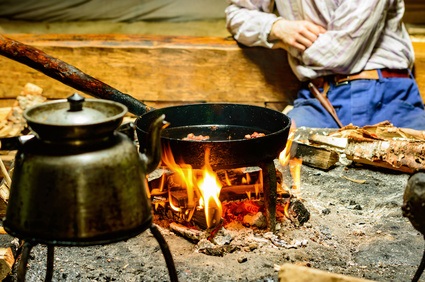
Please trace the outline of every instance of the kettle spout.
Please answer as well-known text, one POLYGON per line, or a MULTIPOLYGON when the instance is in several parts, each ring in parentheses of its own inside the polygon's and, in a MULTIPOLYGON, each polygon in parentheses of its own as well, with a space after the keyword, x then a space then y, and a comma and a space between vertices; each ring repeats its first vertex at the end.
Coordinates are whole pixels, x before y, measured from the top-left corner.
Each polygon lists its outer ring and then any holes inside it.
POLYGON ((169 124, 169 122, 165 121, 165 116, 164 114, 160 116, 150 125, 148 138, 149 138, 147 147, 145 151, 142 155, 142 159, 145 159, 146 169, 146 174, 150 173, 155 170, 158 166, 161 160, 161 153, 162 155, 161 146, 161 134, 162 130, 166 128, 169 124))

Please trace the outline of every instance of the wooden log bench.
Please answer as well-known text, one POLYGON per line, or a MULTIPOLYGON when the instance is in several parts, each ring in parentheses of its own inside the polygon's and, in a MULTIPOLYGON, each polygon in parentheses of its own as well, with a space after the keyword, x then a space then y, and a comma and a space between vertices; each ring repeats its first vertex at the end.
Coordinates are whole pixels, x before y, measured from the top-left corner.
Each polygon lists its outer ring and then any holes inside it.
MULTIPOLYGON (((137 99, 156 108, 173 105, 202 102, 227 102, 259 105, 281 110, 293 101, 300 83, 292 73, 288 64, 286 51, 280 50, 271 50, 259 47, 250 48, 238 45, 231 37, 170 36, 109 34, 87 35, 57 34, 6 34, 7 37, 35 47, 78 68, 84 72, 137 99)), ((25 84, 31 82, 44 89, 44 95, 50 99, 64 98, 72 94, 75 90, 29 67, 0 55, 0 107, 11 106, 25 84)), ((425 42, 415 39, 414 44, 416 55, 415 73, 423 98, 425 95, 425 42)))
MULTIPOLYGON (((10 38, 35 47, 78 68, 88 74, 123 92, 127 93, 151 106, 156 107, 184 103, 209 102, 229 102, 253 104, 281 108, 291 102, 295 95, 299 83, 289 69, 285 52, 266 50, 262 48, 252 48, 240 47, 233 39, 217 37, 168 36, 104 35, 36 35, 6 35, 10 38)), ((4 57, 0 57, 0 78, 0 98, 3 104, 14 98, 28 81, 43 88, 46 96, 51 99, 62 98, 72 94, 74 90, 31 68, 4 57)))

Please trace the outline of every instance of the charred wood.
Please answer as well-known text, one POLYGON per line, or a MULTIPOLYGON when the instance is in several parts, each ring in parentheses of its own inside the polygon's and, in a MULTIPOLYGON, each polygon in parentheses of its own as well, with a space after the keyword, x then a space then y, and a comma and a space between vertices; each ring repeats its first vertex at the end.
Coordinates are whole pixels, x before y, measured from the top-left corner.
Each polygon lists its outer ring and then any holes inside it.
POLYGON ((302 225, 307 222, 310 218, 310 213, 308 210, 300 200, 296 199, 291 201, 288 214, 289 214, 289 218, 291 221, 296 223, 296 225, 302 225))

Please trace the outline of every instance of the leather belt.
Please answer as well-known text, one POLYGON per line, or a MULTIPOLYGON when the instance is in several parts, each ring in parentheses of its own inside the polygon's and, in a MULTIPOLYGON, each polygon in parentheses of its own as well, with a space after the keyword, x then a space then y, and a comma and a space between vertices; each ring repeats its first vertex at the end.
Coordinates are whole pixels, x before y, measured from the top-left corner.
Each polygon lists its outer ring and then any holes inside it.
MULTIPOLYGON (((344 126, 339 119, 337 114, 333 106, 330 102, 327 97, 327 93, 329 89, 331 82, 337 85, 349 83, 351 81, 363 79, 368 80, 378 80, 380 77, 378 70, 366 70, 355 74, 345 75, 333 75, 321 77, 311 80, 308 84, 309 89, 314 97, 319 100, 319 101, 324 108, 333 118, 340 128, 344 126), (318 88, 324 88, 321 93, 318 88)), ((380 69, 382 78, 410 78, 410 71, 407 69, 380 69)))
MULTIPOLYGON (((323 88, 326 83, 333 83, 336 85, 345 84, 351 81, 364 79, 365 80, 377 80, 380 78, 378 70, 374 69, 375 70, 365 70, 356 74, 344 75, 336 74, 338 75, 332 75, 321 77, 316 78, 311 80, 314 85, 319 88, 323 88)), ((380 69, 382 78, 410 78, 410 71, 407 69, 380 69)))

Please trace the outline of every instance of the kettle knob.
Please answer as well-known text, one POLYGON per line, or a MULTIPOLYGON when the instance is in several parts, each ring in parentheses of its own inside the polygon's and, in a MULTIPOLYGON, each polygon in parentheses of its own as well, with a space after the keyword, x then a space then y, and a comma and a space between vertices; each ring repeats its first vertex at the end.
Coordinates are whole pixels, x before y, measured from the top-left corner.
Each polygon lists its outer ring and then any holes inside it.
POLYGON ((85 100, 85 98, 79 94, 78 93, 74 93, 74 94, 68 97, 67 99, 68 103, 69 101, 70 107, 69 111, 73 112, 77 111, 81 111, 83 107, 83 104, 85 100))

